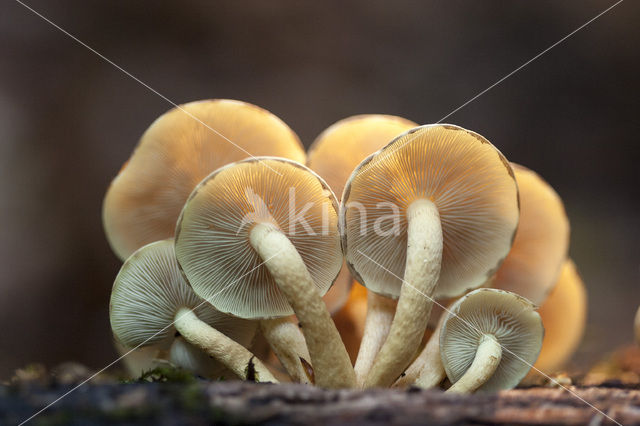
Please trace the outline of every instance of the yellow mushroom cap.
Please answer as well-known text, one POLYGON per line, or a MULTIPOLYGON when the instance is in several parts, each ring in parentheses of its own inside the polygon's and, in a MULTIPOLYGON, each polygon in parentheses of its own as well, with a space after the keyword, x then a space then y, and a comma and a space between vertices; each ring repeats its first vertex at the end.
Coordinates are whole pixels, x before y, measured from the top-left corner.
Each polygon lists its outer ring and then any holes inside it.
POLYGON ((255 223, 264 222, 274 225, 287 236, 302 258, 320 294, 324 295, 335 280, 342 264, 342 255, 337 227, 337 200, 326 183, 312 171, 301 164, 280 158, 260 157, 231 164, 215 171, 196 187, 184 207, 176 228, 176 251, 178 262, 195 292, 221 311, 245 318, 266 318, 292 315, 293 311, 263 261, 250 244, 250 232, 255 223))
POLYGON ((548 297, 538 310, 545 328, 545 334, 540 355, 534 366, 539 370, 546 374, 554 373, 568 361, 575 351, 581 340, 585 328, 587 305, 587 295, 583 282, 578 274, 575 264, 570 260, 566 260, 563 265, 557 283, 548 297))
POLYGON ((340 201, 345 184, 356 166, 369 155, 379 150, 400 134, 418 126, 416 123, 397 116, 377 114, 355 115, 339 121, 323 131, 315 140, 309 148, 308 152, 307 165, 325 179, 340 201))
POLYGON ((478 392, 492 392, 515 387, 528 372, 540 353, 544 331, 540 315, 534 310, 535 306, 528 300, 516 294, 501 290, 483 288, 472 291, 455 302, 449 309, 443 322, 440 334, 440 351, 443 365, 449 379, 454 383, 460 379, 469 368, 474 360, 479 343, 483 334, 492 334, 503 348, 500 363, 491 378, 478 388, 478 392))
POLYGON ((103 204, 103 222, 107 238, 113 250, 121 259, 125 259, 135 250, 148 243, 173 236, 176 221, 184 203, 196 184, 214 170, 226 164, 252 156, 267 155, 279 156, 299 161, 305 161, 304 150, 296 134, 276 116, 257 106, 235 100, 208 100, 188 103, 169 111, 161 116, 146 130, 131 157, 110 185, 103 204))
POLYGON ((144 245, 125 261, 116 278, 112 290, 110 302, 110 322, 115 339, 127 348, 160 344, 167 346, 172 343, 176 336, 176 330, 173 324, 176 313, 182 306, 192 309, 200 319, 242 345, 247 346, 255 334, 256 326, 254 322, 232 317, 219 312, 196 295, 186 282, 179 269, 175 256, 173 238, 144 245))
POLYGON ((400 136, 381 150, 364 160, 352 174, 343 194, 340 226, 346 260, 356 279, 373 291, 395 298, 399 296, 406 259, 407 229, 406 209, 415 199, 428 198, 438 207, 443 235, 442 267, 435 293, 436 298, 456 297, 468 289, 480 286, 493 274, 510 249, 519 214, 517 186, 510 166, 500 152, 482 136, 457 126, 447 125, 429 125, 416 128, 400 136))
POLYGON ((556 282, 558 275, 567 255, 569 243, 569 222, 561 199, 551 186, 536 173, 522 166, 512 163, 520 195, 520 221, 511 250, 496 274, 492 287, 517 293, 538 305, 542 304, 556 282))

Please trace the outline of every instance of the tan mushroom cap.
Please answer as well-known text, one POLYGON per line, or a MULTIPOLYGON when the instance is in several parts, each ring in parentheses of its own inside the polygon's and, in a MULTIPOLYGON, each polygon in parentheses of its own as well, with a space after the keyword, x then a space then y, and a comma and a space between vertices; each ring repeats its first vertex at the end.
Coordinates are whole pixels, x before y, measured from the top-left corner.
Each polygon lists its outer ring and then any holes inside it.
POLYGON ((448 377, 453 384, 460 379, 472 364, 481 338, 485 334, 494 335, 502 348, 502 357, 494 374, 477 390, 481 392, 492 392, 516 386, 528 372, 538 356, 542 343, 544 332, 540 316, 531 302, 513 293, 500 290, 483 288, 468 293, 451 306, 442 326, 440 336, 440 351, 443 364, 448 377))
POLYGON ((308 150, 307 166, 325 179, 340 201, 345 184, 350 175, 357 165, 368 156, 382 148, 398 135, 418 126, 418 124, 397 116, 377 114, 366 114, 353 116, 340 120, 326 129, 317 137, 308 150))
POLYGON ((376 292, 395 298, 399 296, 406 258, 407 230, 406 208, 416 199, 427 198, 438 207, 443 235, 442 265, 439 280, 434 294, 436 298, 456 297, 468 289, 480 286, 492 276, 510 249, 519 216, 517 186, 510 166, 500 152, 482 136, 457 126, 449 125, 429 125, 416 128, 400 136, 382 149, 364 160, 353 173, 345 189, 342 201, 344 208, 340 223, 346 260, 357 280, 376 292))
POLYGON ((198 183, 212 171, 226 164, 252 156, 273 155, 300 161, 306 160, 304 150, 296 134, 276 116, 257 106, 235 100, 204 100, 185 104, 171 110, 161 116, 147 129, 129 160, 112 182, 105 197, 103 208, 103 223, 108 240, 115 253, 123 260, 138 248, 148 243, 173 236, 176 221, 187 197, 198 183))
POLYGON ((249 234, 256 222, 267 222, 277 226, 289 239, 300 255, 321 295, 325 294, 335 279, 342 264, 342 255, 337 227, 337 201, 327 184, 317 175, 301 164, 280 158, 259 157, 231 164, 215 171, 198 185, 185 204, 176 229, 176 252, 179 263, 195 292, 220 310, 240 317, 256 319, 292 315, 293 311, 263 261, 250 244, 249 234))
POLYGON ((110 306, 110 320, 115 339, 121 344, 128 347, 171 344, 177 332, 172 323, 179 308, 186 307, 192 309, 200 319, 242 345, 248 345, 256 331, 256 323, 223 314, 196 296, 182 276, 175 258, 173 239, 168 239, 149 244, 141 248, 128 258, 121 268, 115 280, 111 295, 110 306))
POLYGON ((553 188, 536 173, 522 166, 511 163, 519 188, 521 209, 519 226, 510 252, 497 272, 492 287, 513 292, 527 298, 537 305, 542 304, 555 284, 568 252, 570 225, 562 201, 553 188))
POLYGON ((585 327, 587 311, 587 294, 582 280, 573 261, 567 260, 563 265, 557 283, 539 310, 545 330, 545 334, 540 355, 534 366, 545 374, 550 374, 558 371, 571 357, 580 343, 585 327))

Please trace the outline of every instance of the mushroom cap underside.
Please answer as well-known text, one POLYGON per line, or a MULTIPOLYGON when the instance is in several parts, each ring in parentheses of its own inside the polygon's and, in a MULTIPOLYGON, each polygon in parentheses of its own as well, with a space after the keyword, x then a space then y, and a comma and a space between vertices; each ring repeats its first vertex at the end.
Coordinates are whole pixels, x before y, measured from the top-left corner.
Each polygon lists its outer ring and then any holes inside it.
POLYGON ((179 263, 195 292, 221 311, 245 318, 270 318, 291 315, 293 311, 261 258, 250 244, 250 233, 255 223, 269 223, 286 235, 301 256, 321 296, 327 292, 336 278, 343 262, 337 225, 338 206, 334 195, 326 183, 312 171, 301 164, 280 158, 262 157, 246 160, 226 166, 212 173, 196 187, 185 205, 176 229, 176 252, 179 263))
POLYGON ((421 198, 430 199, 436 206, 440 216, 443 238, 442 264, 439 281, 435 291, 435 298, 447 298, 454 297, 483 284, 493 275, 511 247, 519 216, 518 191, 511 167, 499 151, 480 135, 456 126, 448 125, 429 125, 411 129, 363 161, 353 172, 345 188, 340 220, 340 228, 346 260, 356 279, 375 292, 394 298, 399 296, 406 259, 407 229, 406 209, 414 201, 421 198))
POLYGON ((486 334, 493 335, 502 347, 502 357, 500 363, 491 378, 477 389, 478 391, 491 392, 514 387, 522 380, 537 359, 542 343, 544 330, 540 316, 531 302, 513 293, 500 290, 483 288, 471 292, 454 303, 447 313, 441 329, 440 340, 441 357, 447 375, 453 384, 461 378, 471 365, 482 336, 486 334))

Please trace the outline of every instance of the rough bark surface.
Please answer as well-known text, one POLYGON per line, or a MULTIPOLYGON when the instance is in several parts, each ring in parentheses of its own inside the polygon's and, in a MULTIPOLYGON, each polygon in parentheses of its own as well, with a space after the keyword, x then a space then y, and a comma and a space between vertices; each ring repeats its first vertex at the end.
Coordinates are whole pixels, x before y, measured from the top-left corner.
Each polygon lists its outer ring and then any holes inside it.
MULTIPOLYGON (((198 380, 188 383, 92 383, 82 386, 34 418, 34 424, 208 424, 212 422, 223 424, 355 424, 487 424, 547 425, 552 424, 584 425, 615 424, 608 416, 623 425, 640 424, 640 390, 614 387, 569 388, 574 395, 563 389, 541 388, 518 389, 490 395, 448 395, 439 390, 407 390, 385 389, 363 391, 345 390, 326 390, 298 384, 257 384, 245 382, 207 382, 198 380), (600 413, 579 398, 583 399, 605 413, 600 413)), ((73 385, 27 383, 0 387, 0 424, 18 424, 72 389, 73 385)))

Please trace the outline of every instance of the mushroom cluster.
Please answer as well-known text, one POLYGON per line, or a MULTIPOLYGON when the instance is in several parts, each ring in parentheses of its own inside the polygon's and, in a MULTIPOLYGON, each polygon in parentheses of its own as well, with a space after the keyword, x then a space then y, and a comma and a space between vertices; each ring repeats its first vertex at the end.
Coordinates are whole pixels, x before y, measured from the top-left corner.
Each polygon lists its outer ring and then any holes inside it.
POLYGON ((450 384, 449 392, 488 392, 515 387, 532 369, 546 374, 558 370, 576 348, 584 326, 586 295, 574 264, 567 258, 569 225, 560 199, 550 186, 529 169, 508 162, 494 145, 477 133, 450 124, 419 125, 403 118, 385 115, 360 115, 338 121, 319 135, 306 155, 297 136, 285 123, 264 109, 236 100, 209 100, 184 104, 164 114, 151 125, 107 191, 103 208, 104 229, 112 249, 124 262, 113 284, 109 315, 115 342, 132 375, 164 362, 213 380, 220 377, 266 382, 291 381, 331 388, 435 386, 450 384))

